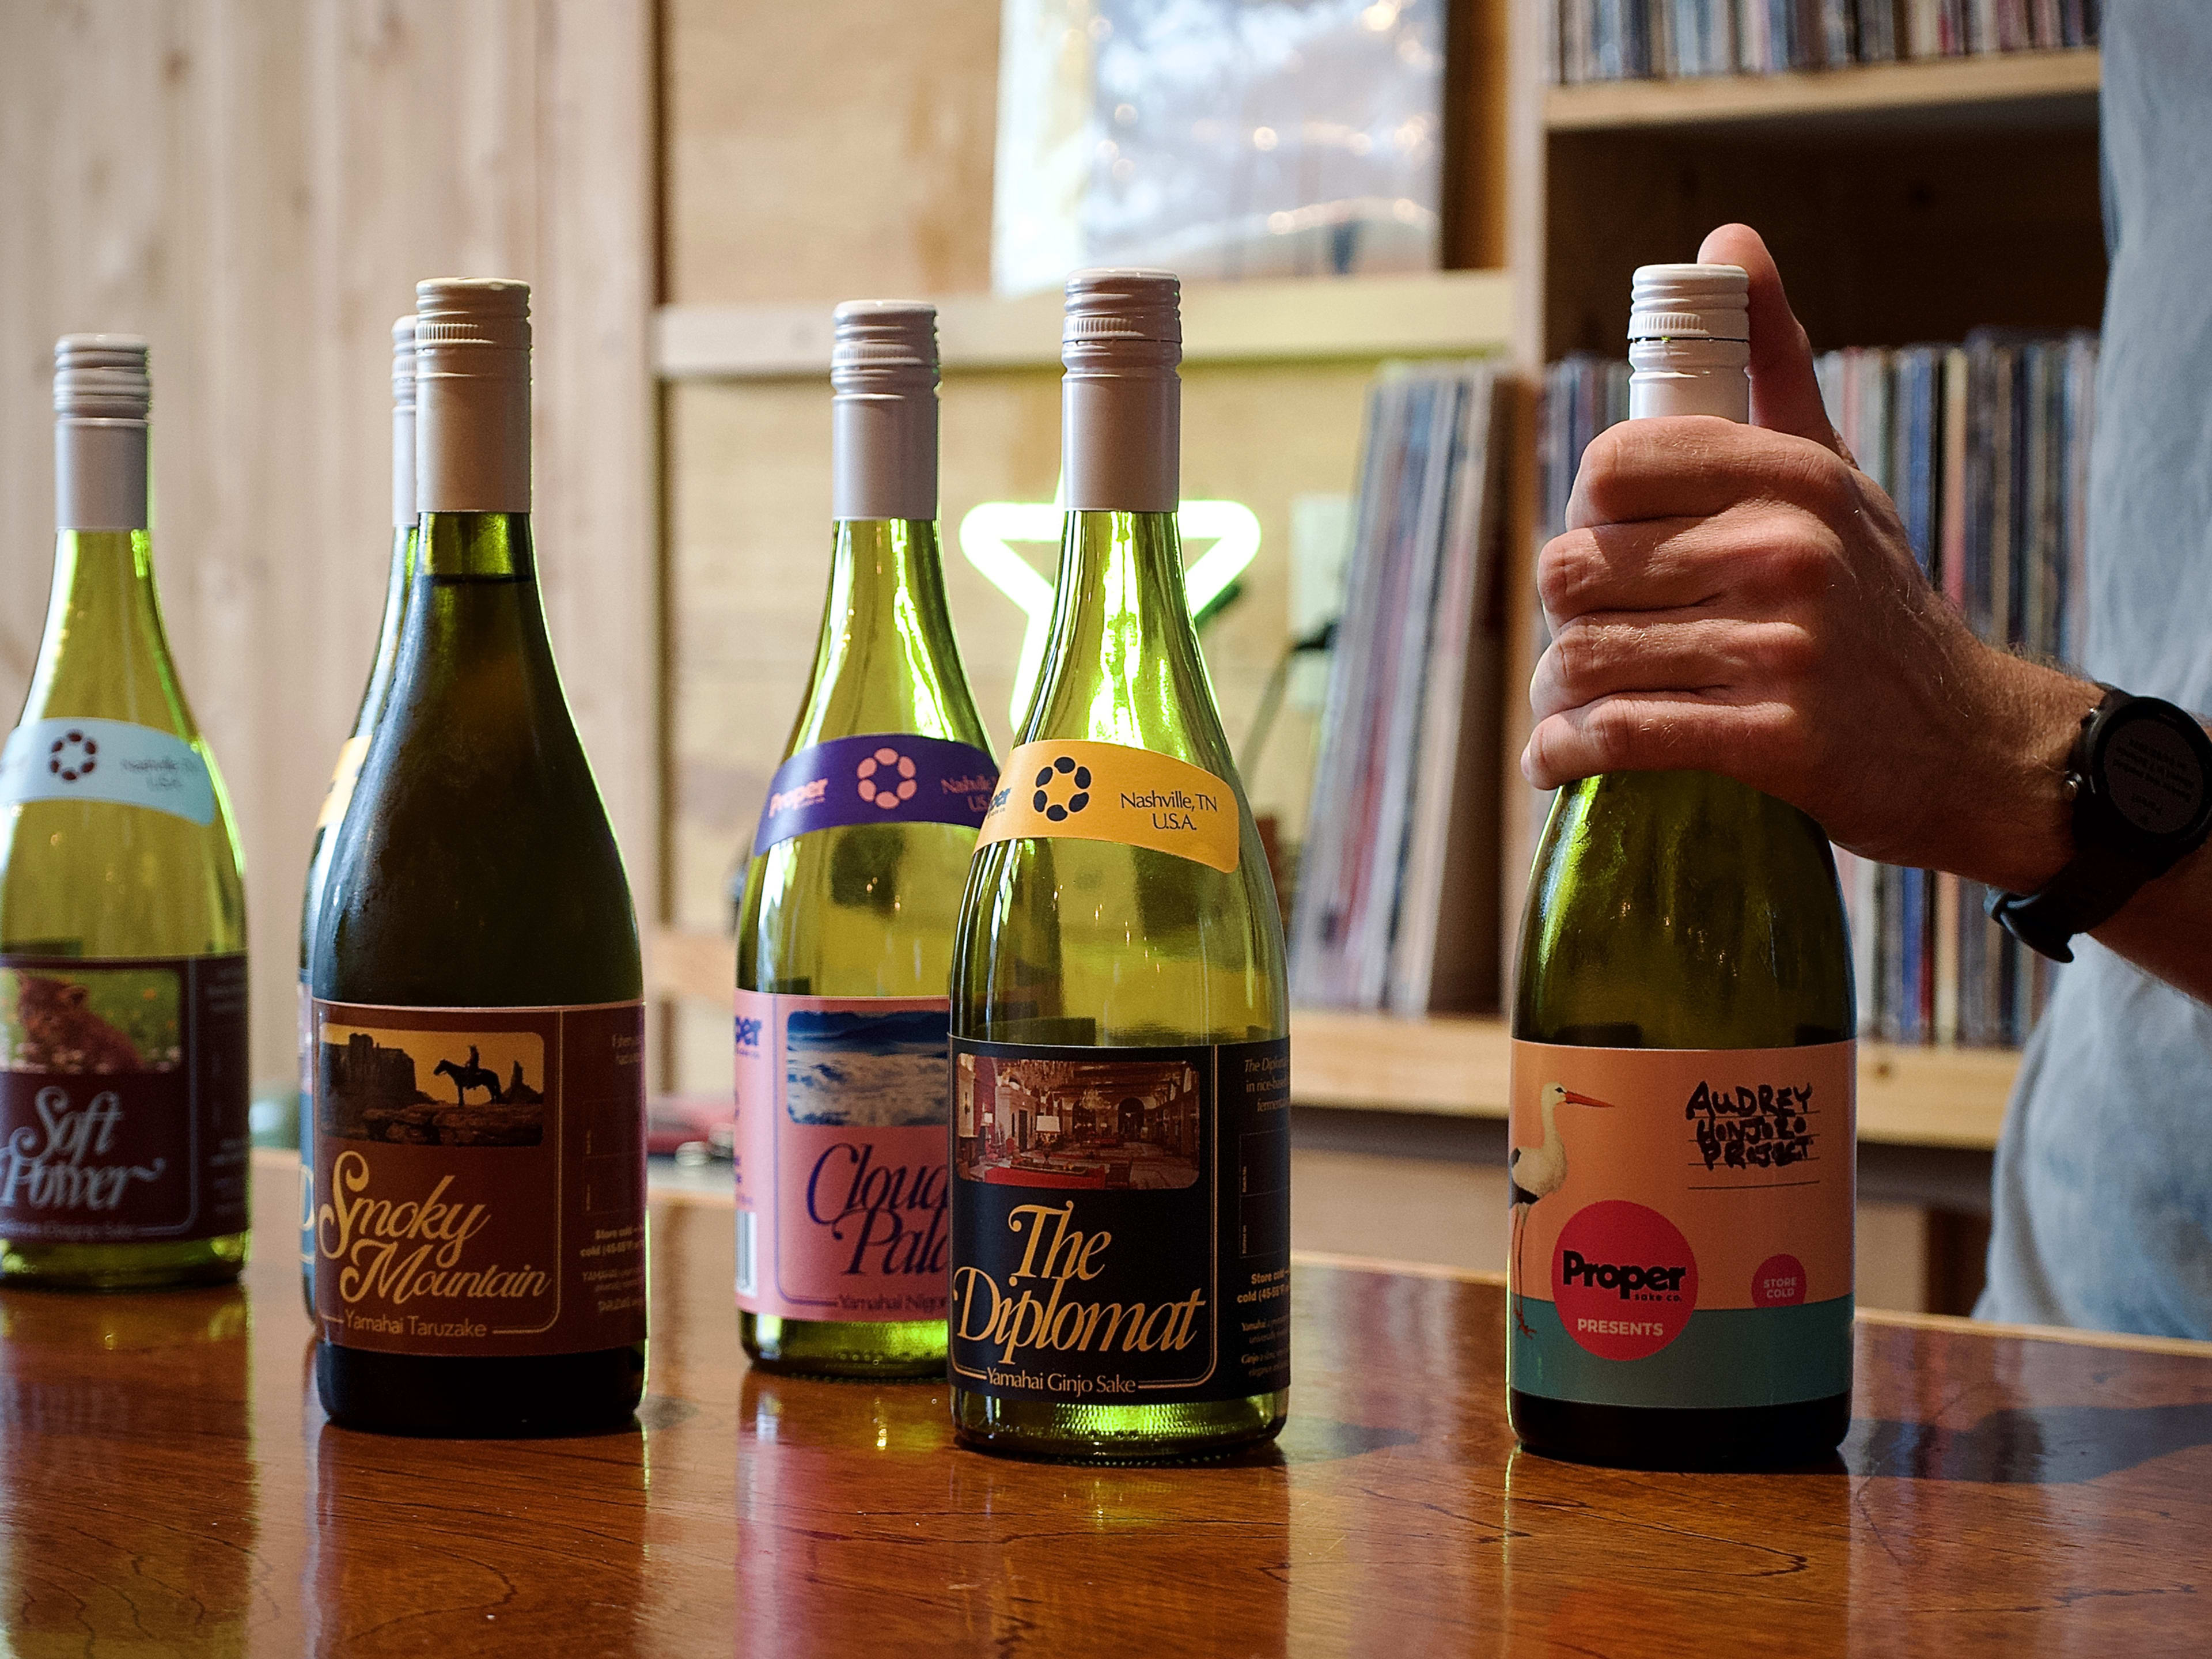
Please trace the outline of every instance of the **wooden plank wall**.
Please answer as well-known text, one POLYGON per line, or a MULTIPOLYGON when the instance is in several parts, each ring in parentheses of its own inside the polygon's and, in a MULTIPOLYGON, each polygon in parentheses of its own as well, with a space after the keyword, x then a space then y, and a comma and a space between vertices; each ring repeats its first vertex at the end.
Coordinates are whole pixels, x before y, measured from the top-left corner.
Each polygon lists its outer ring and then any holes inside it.
POLYGON ((649 0, 102 0, 99 4, 8 0, 0 69, 0 701, 19 697, 38 645, 52 548, 51 346, 58 333, 94 329, 144 333, 154 347, 156 549, 169 627, 184 681, 233 791, 249 865, 256 1078, 289 1074, 299 888, 314 812, 367 670, 388 550, 389 326, 422 276, 452 273, 516 276, 535 283, 537 525, 554 641, 649 926, 658 913, 657 494, 647 325, 655 294, 653 8, 649 0))

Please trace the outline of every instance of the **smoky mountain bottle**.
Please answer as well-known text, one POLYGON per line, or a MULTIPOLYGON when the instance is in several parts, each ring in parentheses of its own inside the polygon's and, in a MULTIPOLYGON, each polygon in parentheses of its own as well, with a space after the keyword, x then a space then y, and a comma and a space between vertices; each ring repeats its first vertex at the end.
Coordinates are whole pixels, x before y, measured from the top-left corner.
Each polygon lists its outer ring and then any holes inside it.
POLYGON ((301 1164, 301 1273, 303 1298, 310 1320, 314 1316, 314 1194, 312 1136, 314 1044, 312 1040, 311 971, 313 955, 313 932, 339 825, 345 815, 393 675, 416 538, 414 341, 416 317, 410 313, 392 325, 392 493, 391 544, 384 604, 369 672, 349 734, 342 746, 313 831, 301 905, 299 946, 299 1129, 301 1164))
POLYGON ((1180 331, 1176 280, 1166 272, 1097 270, 1069 279, 1064 337, 1064 473, 1067 510, 1047 659, 981 831, 963 903, 953 960, 953 1253, 949 1315, 952 1417, 963 1442, 991 1451, 1093 1461, 1144 1461, 1219 1452, 1278 1432, 1288 1401, 1288 1042, 1283 940, 1269 872, 1221 726, 1187 605, 1177 532, 1180 331))
POLYGON ((185 702, 166 637, 154 575, 148 510, 149 384, 145 343, 119 336, 64 337, 55 351, 58 541, 48 617, 24 709, 0 757, 0 1279, 61 1288, 122 1290, 234 1279, 247 1257, 249 1184, 246 912, 240 861, 222 782, 185 702))
POLYGON ((945 597, 937 526, 937 359, 933 308, 908 302, 854 302, 837 308, 833 360, 834 530, 830 578, 811 684, 761 815, 739 909, 736 1007, 737 1298, 744 1346, 761 1369, 858 1377, 943 1376, 945 1355, 947 980, 960 892, 996 772, 958 658, 945 597))
MULTIPOLYGON (((1537 854, 1522 931, 1513 1019, 1508 1408, 1522 1444, 1557 1456, 1611 1465, 1680 1469, 1785 1464, 1827 1456, 1850 1419, 1855 1174, 1855 1010, 1848 939, 1832 853, 1820 827, 1797 809, 1719 775, 1677 771, 1596 775, 1561 788, 1537 854)), ((1747 281, 1734 266, 1656 266, 1637 272, 1631 339, 1632 418, 1695 414, 1748 421, 1747 281)))
POLYGON ((340 825, 313 939, 317 1378, 325 1411, 348 1427, 434 1435, 542 1434, 592 1430, 628 1421, 641 1395, 646 1360, 641 970, 635 921, 617 847, 568 708, 548 641, 530 534, 528 289, 519 283, 447 279, 419 286, 416 344, 420 528, 398 656, 352 804, 340 825))

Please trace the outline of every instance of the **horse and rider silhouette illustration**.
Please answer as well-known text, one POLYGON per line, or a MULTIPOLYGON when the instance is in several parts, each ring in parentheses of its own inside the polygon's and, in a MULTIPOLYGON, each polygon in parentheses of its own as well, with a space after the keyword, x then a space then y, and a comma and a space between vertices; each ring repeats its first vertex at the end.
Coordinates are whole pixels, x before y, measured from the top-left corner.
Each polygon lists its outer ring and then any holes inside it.
POLYGON ((449 1076, 456 1088, 457 1103, 466 1104, 466 1093, 471 1089, 483 1089, 488 1094, 488 1103, 500 1103, 504 1097, 497 1073, 481 1066, 478 1045, 471 1044, 466 1064, 458 1064, 451 1059, 442 1059, 434 1069, 434 1075, 449 1076))
POLYGON ((526 1085, 520 1060, 515 1060, 508 1083, 503 1088, 496 1072, 482 1066, 478 1046, 471 1043, 465 1064, 444 1058, 434 1069, 433 1075, 448 1076, 456 1090, 457 1104, 467 1105, 466 1094, 474 1088, 485 1091, 488 1104, 542 1104, 543 1095, 526 1085))

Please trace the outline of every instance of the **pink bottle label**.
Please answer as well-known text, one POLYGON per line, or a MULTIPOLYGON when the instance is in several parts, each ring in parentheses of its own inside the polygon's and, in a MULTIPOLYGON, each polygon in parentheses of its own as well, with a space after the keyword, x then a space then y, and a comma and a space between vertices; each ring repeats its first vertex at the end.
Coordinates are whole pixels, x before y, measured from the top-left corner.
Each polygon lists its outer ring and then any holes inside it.
POLYGON ((948 1252, 948 1000, 945 998, 831 998, 736 992, 735 1189, 737 1207, 737 1305, 748 1313, 808 1320, 864 1322, 940 1320, 945 1317, 948 1252))

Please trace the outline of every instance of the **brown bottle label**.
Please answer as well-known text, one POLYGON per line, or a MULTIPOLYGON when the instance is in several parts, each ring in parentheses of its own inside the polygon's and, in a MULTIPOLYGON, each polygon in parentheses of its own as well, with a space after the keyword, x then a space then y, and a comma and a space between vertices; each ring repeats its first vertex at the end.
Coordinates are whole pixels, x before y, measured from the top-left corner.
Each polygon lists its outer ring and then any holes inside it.
POLYGON ((533 1355, 589 1352, 642 1341, 645 1333, 645 1183, 641 1003, 517 1009, 422 1009, 356 1005, 316 1000, 313 1008, 315 1306, 325 1340, 343 1346, 429 1356, 533 1355))
POLYGON ((0 1237, 15 1243, 115 1244, 187 1242, 246 1231, 249 1165, 246 957, 83 959, 0 955, 0 1237))

